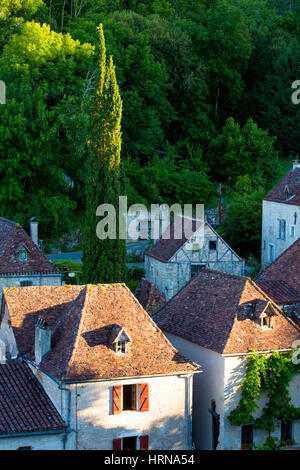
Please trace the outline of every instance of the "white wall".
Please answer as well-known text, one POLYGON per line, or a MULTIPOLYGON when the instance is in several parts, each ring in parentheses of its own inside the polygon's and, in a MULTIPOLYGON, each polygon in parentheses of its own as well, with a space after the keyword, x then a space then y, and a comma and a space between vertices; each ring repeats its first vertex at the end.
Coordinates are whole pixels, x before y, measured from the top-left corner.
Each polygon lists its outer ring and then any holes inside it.
MULTIPOLYGON (((191 444, 191 424, 192 402, 192 377, 186 376, 151 377, 142 379, 120 380, 103 382, 90 382, 82 384, 66 384, 62 386, 71 390, 70 414, 70 425, 72 432, 68 435, 66 449, 113 450, 113 439, 132 436, 149 435, 149 449, 174 449, 182 450, 189 449, 191 444), (112 394, 114 385, 149 383, 149 412, 131 411, 126 411, 116 415, 112 414, 112 394)), ((60 389, 57 383, 40 371, 32 367, 33 371, 40 381, 47 393, 65 421, 68 422, 69 398, 69 392, 60 389)))
POLYGON ((181 354, 201 365, 201 373, 195 374, 194 378, 193 397, 193 439, 196 449, 212 449, 212 417, 208 410, 211 408, 211 400, 215 400, 216 404, 216 411, 220 416, 220 432, 218 449, 222 446, 223 436, 223 421, 224 399, 223 395, 224 387, 224 361, 221 355, 213 351, 201 347, 191 342, 164 331, 164 333, 172 344, 178 349, 181 354))
POLYGON ((149 449, 162 450, 167 449, 182 450, 189 449, 189 441, 188 437, 189 423, 188 376, 165 376, 139 379, 81 384, 76 385, 77 403, 77 449, 86 449, 113 450, 113 439, 127 437, 149 435, 149 449), (135 411, 124 411, 119 414, 112 414, 112 394, 114 385, 136 384, 139 383, 149 383, 149 411, 145 412, 135 411))
POLYGON ((263 201, 262 230, 262 266, 264 267, 270 263, 269 256, 269 244, 274 244, 274 253, 275 259, 293 243, 300 237, 300 208, 299 206, 269 201, 263 201), (278 219, 286 220, 286 240, 282 240, 278 238, 278 219), (294 218, 295 212, 297 215, 297 222, 295 226, 295 235, 293 239, 291 236, 291 228, 294 224, 294 218))

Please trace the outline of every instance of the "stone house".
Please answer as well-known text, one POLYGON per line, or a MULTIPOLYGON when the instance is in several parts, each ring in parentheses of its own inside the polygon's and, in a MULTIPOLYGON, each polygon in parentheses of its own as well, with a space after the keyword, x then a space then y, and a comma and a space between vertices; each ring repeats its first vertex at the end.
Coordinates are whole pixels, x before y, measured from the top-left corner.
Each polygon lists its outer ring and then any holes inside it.
POLYGON ((68 286, 8 288, 4 290, 1 315, 0 331, 5 348, 11 355, 23 357, 25 362, 39 382, 66 424, 68 432, 64 441, 64 449, 122 450, 147 449, 190 449, 192 444, 191 438, 192 422, 192 390, 193 376, 199 366, 183 358, 173 347, 125 285, 113 284, 106 285, 68 286))
MULTIPOLYGON (((245 426, 232 426, 228 418, 231 412, 239 403, 241 396, 241 386, 245 378, 247 361, 251 354, 271 353, 277 351, 284 353, 292 350, 292 346, 300 339, 300 328, 253 282, 249 278, 206 270, 201 272, 195 277, 157 313, 152 317, 180 353, 201 365, 201 374, 197 374, 194 379, 193 418, 193 440, 197 449, 237 450, 246 445, 264 443, 269 432, 259 429, 254 429, 252 423, 245 426)), ((299 445, 300 439, 300 420, 286 423, 278 420, 273 436, 287 440, 294 439, 299 445)), ((300 375, 295 375, 289 386, 291 399, 295 407, 300 407, 300 375)), ((263 408, 269 400, 264 391, 256 402, 258 406, 253 417, 257 418, 261 416, 263 408)))
POLYGON ((61 285, 62 281, 60 272, 56 269, 41 251, 38 245, 38 236, 37 229, 38 225, 36 221, 31 221, 31 238, 19 224, 0 217, 0 294, 4 287, 13 287, 35 285, 61 285))
POLYGON ((67 427, 63 420, 41 385, 28 366, 23 362, 14 360, 4 363, 0 363, 0 450, 46 450, 63 449, 67 431, 67 427))
POLYGON ((192 224, 192 234, 186 237, 184 234, 178 239, 176 233, 178 226, 182 226, 184 218, 179 216, 172 219, 170 225, 159 240, 146 251, 145 256, 145 276, 147 280, 153 282, 164 296, 168 300, 174 296, 178 291, 184 287, 191 278, 205 268, 241 275, 244 275, 244 267, 245 263, 230 247, 212 227, 206 220, 204 224, 197 220, 193 219, 192 224))
POLYGON ((294 160, 292 168, 271 191, 267 194, 262 203, 262 236, 261 263, 263 268, 272 262, 292 244, 300 237, 300 160, 294 160))

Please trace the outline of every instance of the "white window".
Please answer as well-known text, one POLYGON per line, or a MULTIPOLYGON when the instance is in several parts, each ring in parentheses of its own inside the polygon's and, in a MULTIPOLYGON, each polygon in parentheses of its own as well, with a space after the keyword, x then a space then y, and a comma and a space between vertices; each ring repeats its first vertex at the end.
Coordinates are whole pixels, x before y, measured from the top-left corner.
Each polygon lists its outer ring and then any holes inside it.
POLYGON ((124 340, 120 341, 118 341, 116 345, 116 352, 119 353, 125 354, 126 352, 126 343, 128 343, 124 340))
POLYGON ((295 238, 295 227, 293 224, 291 227, 290 234, 291 238, 295 238))
POLYGON ((278 238, 282 240, 285 240, 286 238, 286 221, 282 219, 278 220, 278 238))

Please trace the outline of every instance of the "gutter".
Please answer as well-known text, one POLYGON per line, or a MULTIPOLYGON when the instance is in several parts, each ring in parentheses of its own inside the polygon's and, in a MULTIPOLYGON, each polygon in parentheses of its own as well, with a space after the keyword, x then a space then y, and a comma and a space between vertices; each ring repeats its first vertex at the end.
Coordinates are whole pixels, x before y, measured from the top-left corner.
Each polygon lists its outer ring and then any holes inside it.
POLYGON ((222 357, 227 357, 244 356, 248 356, 256 354, 265 354, 277 352, 288 352, 293 351, 293 348, 289 348, 287 349, 268 350, 264 351, 257 351, 246 353, 232 353, 222 354, 222 357))
POLYGON ((61 434, 69 432, 68 430, 48 430, 50 431, 45 431, 18 433, 2 434, 1 433, 0 438, 4 438, 19 437, 45 435, 54 434, 61 434))

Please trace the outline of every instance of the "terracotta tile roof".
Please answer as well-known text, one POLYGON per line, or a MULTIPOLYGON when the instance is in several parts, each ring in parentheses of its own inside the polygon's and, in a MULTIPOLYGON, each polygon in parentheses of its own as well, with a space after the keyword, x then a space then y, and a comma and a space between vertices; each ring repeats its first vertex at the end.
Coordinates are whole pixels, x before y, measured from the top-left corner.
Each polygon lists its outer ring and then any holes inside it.
POLYGON ((300 168, 295 168, 294 170, 292 169, 280 180, 278 184, 274 186, 272 190, 265 196, 264 200, 269 201, 278 202, 291 205, 300 205, 300 168), (288 200, 285 190, 287 186, 290 196, 288 200))
POLYGON ((291 320, 284 316, 278 306, 269 299, 254 282, 247 278, 209 270, 203 270, 196 276, 157 313, 152 317, 162 330, 176 335, 201 346, 223 354, 242 353, 254 350, 261 351, 291 348, 293 342, 300 338, 300 330, 291 320), (268 330, 262 329, 257 318, 269 302, 276 314, 272 321, 273 328, 268 330))
MULTIPOLYGON (((58 319, 52 327, 52 350, 45 358, 39 366, 43 370, 58 380, 71 381, 154 375, 174 374, 189 371, 195 371, 198 367, 178 354, 126 286, 121 284, 104 285, 70 286, 70 292, 74 291, 76 297, 70 304, 70 296, 65 297, 67 289, 63 290, 60 286, 52 288, 54 297, 56 290, 56 306, 60 311, 54 315, 58 319), (110 342, 113 328, 117 325, 123 326, 131 339, 128 348, 128 352, 122 356, 115 353, 110 342)), ((32 315, 36 318, 40 315, 49 294, 49 288, 43 287, 29 287, 26 292, 21 288, 17 292, 12 289, 6 289, 4 295, 14 327, 13 319, 21 316, 26 324, 26 315, 20 312, 25 310, 28 315, 32 315)))
POLYGON ((28 433, 65 430, 66 426, 56 409, 38 381, 25 363, 18 361, 10 361, 5 364, 0 364, 0 437, 5 434, 28 433))
POLYGON ((258 275, 255 281, 275 302, 281 305, 287 304, 291 304, 300 302, 300 237, 272 263, 258 275))
POLYGON ((55 273, 59 274, 59 271, 54 267, 43 253, 39 249, 20 225, 6 219, 0 217, 0 274, 14 274, 37 273, 44 273, 46 274, 55 273), (19 250, 25 248, 27 255, 27 260, 21 261, 19 259, 19 250))
POLYGON ((81 286, 55 286, 31 287, 3 288, 5 298, 7 299, 10 317, 20 356, 32 350, 34 344, 35 326, 39 316, 45 316, 48 326, 52 327, 61 315, 69 308, 72 303, 78 296, 82 289, 81 286))
MULTIPOLYGON (((151 246, 146 250, 145 255, 149 256, 158 260, 162 262, 167 263, 175 254, 192 236, 185 237, 185 232, 183 224, 184 217, 180 216, 170 218, 170 224, 162 236, 155 244, 151 246), (181 237, 177 239, 177 233, 182 233, 181 237)), ((191 225, 187 227, 187 233, 189 236, 189 231, 196 232, 200 228, 201 220, 193 218, 191 225)), ((211 231, 217 234, 211 225, 205 220, 205 225, 209 227, 211 231)), ((231 249, 224 240, 223 239, 224 244, 225 244, 231 249)), ((236 256, 241 259, 237 254, 236 256)))
POLYGON ((146 311, 152 316, 154 312, 158 311, 166 302, 166 298, 164 296, 159 290, 155 284, 143 278, 142 278, 135 291, 134 294, 137 299, 146 311))

